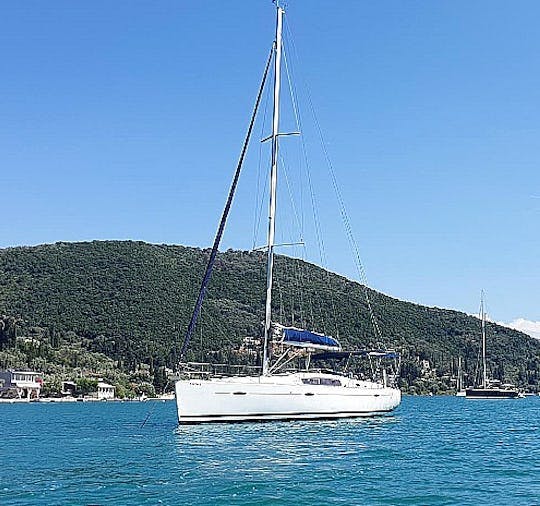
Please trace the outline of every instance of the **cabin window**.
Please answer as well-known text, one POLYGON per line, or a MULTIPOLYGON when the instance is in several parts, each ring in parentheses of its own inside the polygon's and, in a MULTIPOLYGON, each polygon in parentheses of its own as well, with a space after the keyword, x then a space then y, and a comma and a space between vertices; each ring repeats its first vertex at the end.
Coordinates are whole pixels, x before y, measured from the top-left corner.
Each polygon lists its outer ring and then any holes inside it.
POLYGON ((322 385, 335 386, 341 386, 341 382, 339 380, 327 378, 321 378, 321 383, 322 385))
POLYGON ((326 378, 305 378, 301 380, 304 384, 313 385, 337 386, 341 386, 341 382, 340 381, 336 379, 326 378))

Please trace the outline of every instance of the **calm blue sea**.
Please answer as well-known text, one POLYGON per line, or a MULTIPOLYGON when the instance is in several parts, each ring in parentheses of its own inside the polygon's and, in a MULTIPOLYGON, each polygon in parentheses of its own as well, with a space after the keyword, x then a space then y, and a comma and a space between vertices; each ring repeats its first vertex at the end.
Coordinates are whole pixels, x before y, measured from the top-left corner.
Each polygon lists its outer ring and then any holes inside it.
POLYGON ((174 402, 43 404, 0 404, 0 505, 137 505, 141 504, 252 505, 292 504, 296 506, 320 504, 357 505, 385 504, 396 505, 527 505, 540 504, 540 397, 519 400, 473 401, 452 397, 405 397, 399 409, 391 415, 375 419, 329 422, 276 422, 260 424, 223 424, 177 427, 174 402))

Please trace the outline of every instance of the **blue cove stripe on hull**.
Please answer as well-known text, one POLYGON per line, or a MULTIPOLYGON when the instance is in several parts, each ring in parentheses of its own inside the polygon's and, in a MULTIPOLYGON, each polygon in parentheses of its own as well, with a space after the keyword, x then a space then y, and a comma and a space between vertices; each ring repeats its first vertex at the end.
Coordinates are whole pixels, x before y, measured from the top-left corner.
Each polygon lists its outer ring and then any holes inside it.
POLYGON ((254 414, 240 414, 236 415, 232 414, 216 415, 184 416, 178 419, 180 424, 220 423, 238 423, 250 421, 267 421, 306 420, 319 420, 339 418, 354 418, 374 416, 379 416, 394 410, 391 409, 387 410, 367 411, 363 412, 353 411, 330 412, 318 413, 303 412, 267 414, 260 413, 254 414))

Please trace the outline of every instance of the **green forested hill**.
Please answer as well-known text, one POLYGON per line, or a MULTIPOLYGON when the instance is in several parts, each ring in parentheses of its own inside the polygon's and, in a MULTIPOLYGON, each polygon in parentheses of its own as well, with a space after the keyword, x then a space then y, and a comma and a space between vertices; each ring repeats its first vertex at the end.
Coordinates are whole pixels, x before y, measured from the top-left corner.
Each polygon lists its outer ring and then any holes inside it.
MULTIPOLYGON (((179 246, 159 245, 128 241, 84 242, 0 249, 0 313, 7 318, 19 318, 18 335, 34 332, 37 326, 52 348, 68 334, 77 336, 85 349, 103 354, 114 360, 118 368, 130 371, 142 363, 173 366, 176 360, 175 351, 189 320, 209 251, 179 246)), ((419 306, 370 291, 373 306, 388 346, 396 347, 403 355, 404 387, 422 390, 430 382, 432 389, 443 389, 449 385, 448 375, 455 374, 458 355, 463 358, 466 370, 472 375, 477 365, 479 338, 479 321, 460 312, 419 306), (437 373, 422 371, 422 360, 427 360, 437 373)), ((327 332, 340 338, 342 344, 353 348, 375 345, 361 285, 296 259, 277 257, 274 314, 284 323, 327 332)), ((229 251, 219 255, 199 325, 190 350, 192 359, 208 358, 210 351, 220 351, 219 360, 229 350, 236 349, 245 336, 260 336, 264 309, 265 258, 261 253, 229 251)), ((488 324, 490 369, 494 376, 526 384, 537 385, 540 362, 540 342, 521 333, 493 324, 488 324)), ((4 349, 15 346, 14 333, 6 327, 0 334, 0 344, 4 349)))

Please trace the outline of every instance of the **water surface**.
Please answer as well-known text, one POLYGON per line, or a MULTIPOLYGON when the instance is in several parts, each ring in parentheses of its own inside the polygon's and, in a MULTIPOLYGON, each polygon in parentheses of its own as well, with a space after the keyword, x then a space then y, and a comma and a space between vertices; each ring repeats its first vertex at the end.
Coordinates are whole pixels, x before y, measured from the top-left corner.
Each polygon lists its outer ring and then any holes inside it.
POLYGON ((255 424, 220 424, 177 427, 174 402, 39 404, 0 404, 2 435, 0 447, 0 504, 21 505, 51 505, 228 504, 279 504, 398 505, 419 504, 442 505, 540 505, 540 398, 496 401, 474 401, 452 397, 404 397, 402 405, 392 415, 373 419, 314 422, 275 422, 255 424))

